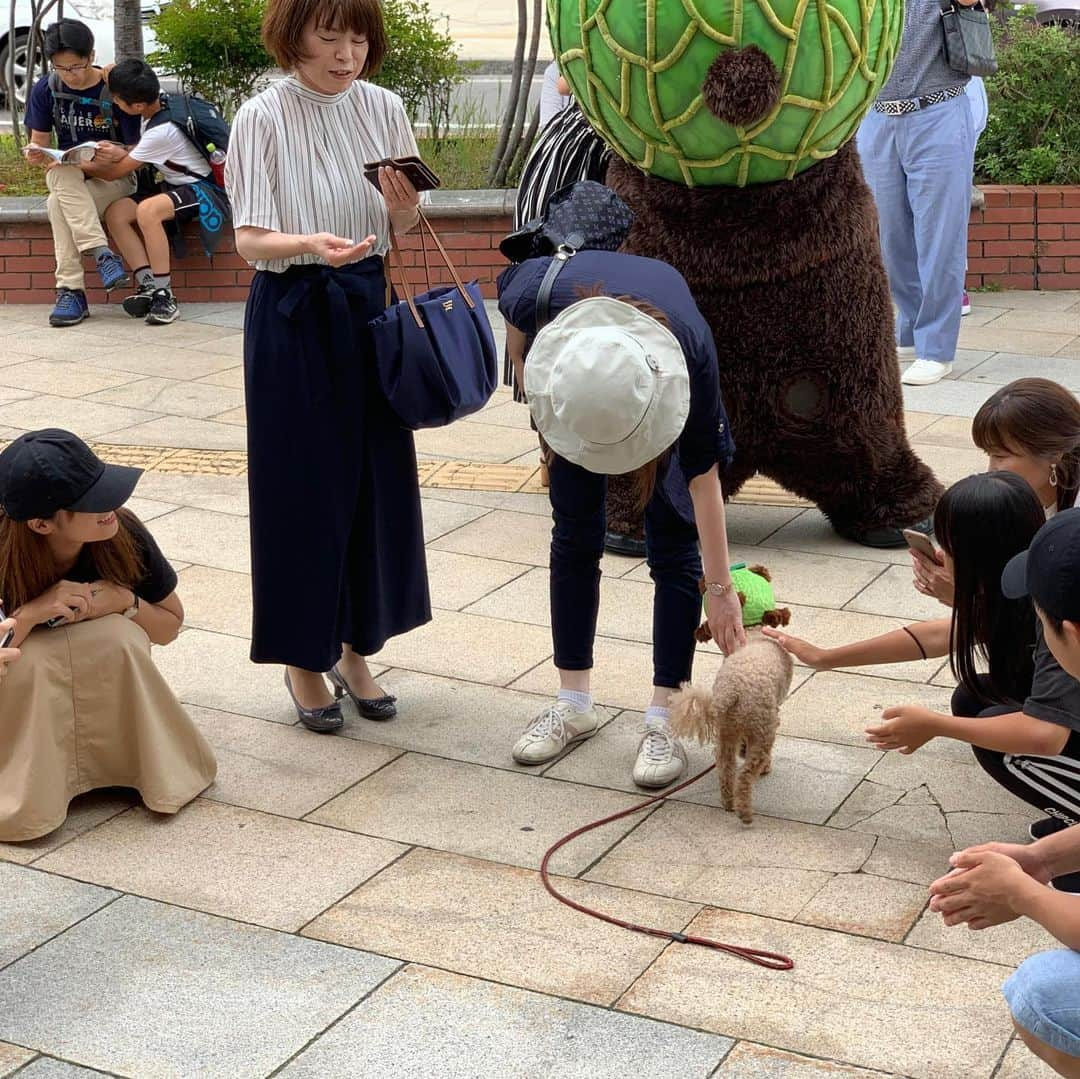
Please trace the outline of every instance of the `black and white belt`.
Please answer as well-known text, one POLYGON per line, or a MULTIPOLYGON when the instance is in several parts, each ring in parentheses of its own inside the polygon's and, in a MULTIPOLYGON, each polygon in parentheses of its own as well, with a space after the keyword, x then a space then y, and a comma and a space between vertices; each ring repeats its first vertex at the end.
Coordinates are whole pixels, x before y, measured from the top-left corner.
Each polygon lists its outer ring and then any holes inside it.
POLYGON ((898 116, 912 113, 957 97, 965 92, 965 87, 961 85, 934 92, 918 98, 889 101, 875 101, 872 107, 875 111, 885 115, 898 116))

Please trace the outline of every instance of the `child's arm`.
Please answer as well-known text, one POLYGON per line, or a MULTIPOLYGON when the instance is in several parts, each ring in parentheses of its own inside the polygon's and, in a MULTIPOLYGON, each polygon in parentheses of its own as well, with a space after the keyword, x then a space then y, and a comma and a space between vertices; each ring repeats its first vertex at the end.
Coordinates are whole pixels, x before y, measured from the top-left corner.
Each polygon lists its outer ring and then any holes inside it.
POLYGON ((506 337, 508 354, 512 362, 517 385, 524 391, 524 368, 527 337, 523 332, 515 327, 508 321, 504 320, 506 327, 506 337))
POLYGON ((119 179, 131 174, 143 166, 144 162, 138 161, 125 151, 122 157, 114 161, 99 159, 97 154, 93 160, 83 162, 78 165, 87 176, 109 181, 119 179))
POLYGON ((997 752, 1043 756, 1055 756, 1064 748, 1070 733, 1067 728, 1017 712, 996 716, 969 718, 941 714, 919 706, 901 705, 884 710, 882 723, 866 729, 867 739, 876 748, 910 754, 935 737, 945 737, 997 752))
POLYGON ((907 662, 928 658, 942 658, 949 652, 950 619, 940 619, 921 623, 875 637, 834 648, 820 648, 801 639, 768 627, 762 629, 764 634, 777 642, 798 660, 818 670, 829 670, 841 667, 907 662))

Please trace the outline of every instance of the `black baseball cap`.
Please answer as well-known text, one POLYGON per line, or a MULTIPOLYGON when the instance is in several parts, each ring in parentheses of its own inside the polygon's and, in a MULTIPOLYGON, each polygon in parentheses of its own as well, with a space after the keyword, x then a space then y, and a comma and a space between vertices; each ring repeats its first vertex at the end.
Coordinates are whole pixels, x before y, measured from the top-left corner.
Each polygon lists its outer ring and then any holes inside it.
POLYGON ((1012 558, 1004 569, 1001 584, 1006 597, 1014 599, 1029 595, 1043 612, 1059 620, 1080 621, 1080 509, 1072 508, 1058 513, 1037 532, 1028 550, 1012 558))
POLYGON ((60 510, 76 512, 103 513, 118 509, 130 498, 142 473, 142 469, 105 464, 75 434, 59 429, 47 429, 22 435, 0 454, 0 508, 11 520, 20 521, 51 517, 60 510))

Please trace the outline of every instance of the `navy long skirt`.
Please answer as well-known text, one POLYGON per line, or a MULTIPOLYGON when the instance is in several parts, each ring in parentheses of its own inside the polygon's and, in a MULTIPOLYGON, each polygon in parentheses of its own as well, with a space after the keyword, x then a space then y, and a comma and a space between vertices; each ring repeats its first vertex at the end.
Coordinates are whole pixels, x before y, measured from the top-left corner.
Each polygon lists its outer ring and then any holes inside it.
POLYGON ((247 407, 253 596, 253 662, 286 664, 323 673, 339 660, 344 642, 365 656, 378 652, 388 639, 431 620, 414 438, 392 415, 378 386, 368 322, 386 308, 386 285, 382 259, 371 258, 347 267, 295 266, 283 273, 259 272, 255 276, 245 314, 245 394, 247 407))

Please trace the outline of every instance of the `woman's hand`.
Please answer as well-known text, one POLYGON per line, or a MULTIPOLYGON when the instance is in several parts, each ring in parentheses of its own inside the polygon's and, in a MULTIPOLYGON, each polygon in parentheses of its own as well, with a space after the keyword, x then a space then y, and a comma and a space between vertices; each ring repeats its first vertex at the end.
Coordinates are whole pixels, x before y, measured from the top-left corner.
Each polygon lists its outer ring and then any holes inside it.
POLYGON ((989 844, 959 852, 950 859, 954 870, 931 885, 931 909, 943 914, 947 926, 965 922, 975 930, 1012 920, 1019 916, 1018 904, 1035 889, 1042 889, 1046 883, 1025 870, 1023 865, 1004 851, 1012 845, 989 844))
POLYGON ((327 233, 310 234, 304 238, 305 253, 312 254, 324 260, 331 266, 337 268, 360 260, 368 256, 377 239, 372 234, 359 243, 327 233))
POLYGON ((62 580, 54 585, 35 600, 23 608, 33 625, 42 625, 57 617, 65 624, 71 624, 85 619, 90 612, 93 600, 91 585, 84 583, 62 580))
POLYGON ((380 186, 388 211, 392 214, 416 209, 419 205, 419 194, 404 173, 388 167, 383 167, 378 170, 380 186))
POLYGON ((746 644, 746 636, 742 621, 742 609, 738 595, 732 587, 721 595, 709 593, 706 602, 706 615, 713 639, 724 655, 728 656, 746 644))
POLYGON ((951 573, 944 567, 944 554, 938 548, 935 552, 935 559, 931 559, 921 552, 913 550, 910 552, 913 564, 914 587, 922 594, 936 599, 947 607, 952 607, 954 602, 954 583, 951 573))
POLYGON ((799 662, 816 670, 830 670, 833 666, 829 658, 829 650, 820 648, 802 639, 784 633, 772 627, 762 627, 763 635, 776 642, 799 662))
POLYGON ((135 604, 134 592, 130 589, 109 581, 99 580, 91 585, 92 604, 88 619, 94 619, 104 617, 111 614, 122 614, 135 604))
MULTIPOLYGON (((18 659, 21 653, 17 648, 4 647, 0 649, 0 681, 1 683, 6 673, 7 664, 18 659)), ((14 619, 9 618, 0 622, 0 640, 2 640, 7 636, 9 632, 14 630, 16 626, 14 619)))
POLYGON ((939 735, 937 714, 930 710, 919 706, 903 705, 886 709, 883 713, 883 723, 866 729, 867 740, 878 750, 896 750, 904 755, 909 755, 939 735))

